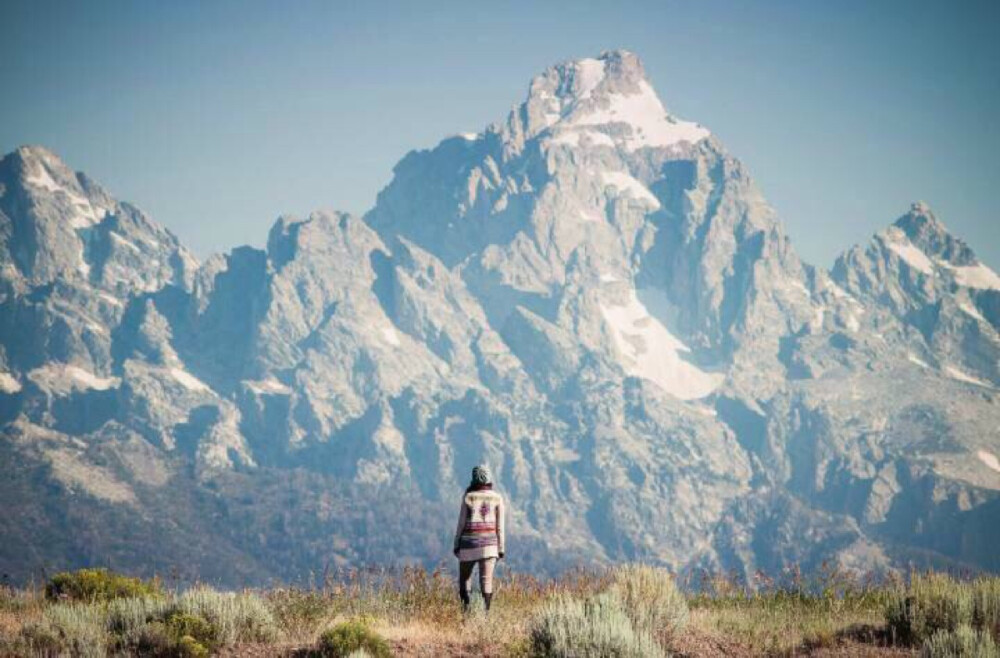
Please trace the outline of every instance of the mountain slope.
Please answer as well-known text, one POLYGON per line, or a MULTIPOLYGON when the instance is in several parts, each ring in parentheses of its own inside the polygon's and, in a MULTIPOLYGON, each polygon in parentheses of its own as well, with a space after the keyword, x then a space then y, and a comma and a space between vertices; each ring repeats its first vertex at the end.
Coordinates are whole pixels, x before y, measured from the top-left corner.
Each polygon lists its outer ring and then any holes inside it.
POLYGON ((0 162, 0 308, 0 417, 5 467, 19 476, 4 484, 4 498, 21 511, 0 526, 13 549, 0 554, 0 567, 22 579, 34 568, 114 560, 121 567, 148 572, 176 564, 230 583, 294 577, 329 566, 378 561, 435 561, 447 555, 454 504, 472 465, 487 460, 510 501, 511 560, 521 566, 555 571, 577 561, 645 560, 682 568, 774 570, 835 559, 849 568, 878 569, 919 561, 1000 570, 992 545, 1000 484, 998 378, 1000 291, 995 274, 920 204, 866 246, 849 249, 829 273, 803 263, 744 167, 703 127, 668 114, 632 53, 617 51, 554 66, 531 81, 527 98, 500 123, 405 156, 365 217, 323 212, 277 220, 263 250, 243 247, 198 265, 167 231, 37 147, 20 149, 0 162), (147 533, 191 538, 151 546, 147 533), (67 533, 85 538, 75 543, 53 540, 67 533))

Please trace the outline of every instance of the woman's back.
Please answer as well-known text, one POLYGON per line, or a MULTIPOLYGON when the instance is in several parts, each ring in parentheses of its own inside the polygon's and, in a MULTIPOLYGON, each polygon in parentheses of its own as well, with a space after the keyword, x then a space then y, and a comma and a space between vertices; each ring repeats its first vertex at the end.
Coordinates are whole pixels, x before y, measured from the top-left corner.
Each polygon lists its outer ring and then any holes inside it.
POLYGON ((463 497, 463 508, 460 512, 460 523, 457 540, 458 556, 461 561, 469 561, 497 557, 504 552, 504 504, 502 496, 487 485, 480 488, 470 488, 463 497))
POLYGON ((493 573, 497 560, 503 558, 505 553, 505 511, 503 497, 493 489, 491 476, 485 464, 473 468, 471 483, 463 496, 454 541, 454 552, 459 561, 459 595, 467 611, 469 604, 469 590, 473 567, 479 565, 480 585, 486 609, 491 607, 493 573))

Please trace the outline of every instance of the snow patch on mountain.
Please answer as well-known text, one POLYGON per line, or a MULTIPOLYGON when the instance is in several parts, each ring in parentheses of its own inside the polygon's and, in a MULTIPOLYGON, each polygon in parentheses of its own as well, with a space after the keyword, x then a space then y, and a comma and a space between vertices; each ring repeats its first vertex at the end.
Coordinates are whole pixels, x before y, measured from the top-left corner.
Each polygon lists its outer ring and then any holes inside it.
POLYGON ((590 58, 584 58, 576 62, 576 74, 579 87, 578 96, 581 100, 590 98, 593 91, 604 78, 605 74, 605 63, 601 60, 590 58))
POLYGON ((625 124, 631 129, 624 139, 624 145, 627 150, 632 151, 647 147, 669 147, 681 142, 696 143, 710 135, 707 129, 694 122, 681 121, 669 115, 649 83, 644 80, 639 82, 639 92, 630 94, 610 94, 608 107, 582 113, 569 121, 571 125, 592 125, 625 124))
POLYGON ((118 307, 122 307, 123 305, 122 301, 116 297, 104 291, 101 291, 97 293, 99 297, 110 305, 118 307))
POLYGON ((807 287, 799 280, 793 280, 789 282, 791 288, 803 294, 807 298, 811 298, 811 293, 807 287))
POLYGON ((96 207, 86 198, 75 191, 57 183, 46 168, 39 162, 34 172, 25 177, 25 183, 31 188, 47 193, 62 193, 69 199, 74 211, 70 218, 70 224, 75 228, 86 228, 99 222, 107 212, 106 208, 96 207))
POLYGON ((968 302, 964 301, 958 303, 958 308, 971 317, 982 322, 986 322, 986 320, 976 307, 968 302))
POLYGON ((636 179, 626 172, 613 171, 615 172, 601 172, 600 176, 603 184, 606 186, 612 186, 616 188, 621 192, 625 192, 638 199, 647 203, 655 209, 659 209, 661 205, 652 192, 636 179))
POLYGON ((8 372, 0 372, 0 391, 5 393, 12 394, 19 392, 22 387, 18 379, 8 372))
POLYGON ((854 312, 848 312, 844 320, 844 325, 847 330, 853 333, 857 333, 860 329, 860 322, 857 316, 854 312))
POLYGON ((592 146, 602 146, 615 147, 616 145, 613 139, 605 133, 596 130, 574 129, 563 129, 556 132, 548 141, 549 144, 570 145, 568 146, 577 147, 581 146, 581 142, 588 143, 592 146))
POLYGON ((169 367, 169 372, 173 379, 189 390, 201 392, 202 391, 209 391, 210 387, 180 366, 169 367))
POLYGON ((823 329, 826 310, 827 310, 825 306, 818 306, 814 309, 814 313, 810 323, 810 329, 813 333, 817 333, 823 329))
POLYGON ((109 234, 113 242, 132 251, 139 254, 141 250, 134 243, 120 235, 114 232, 112 232, 109 234))
POLYGON ((972 288, 983 289, 1000 290, 1000 275, 984 264, 980 263, 979 264, 968 266, 948 266, 953 270, 956 282, 960 285, 972 288))
POLYGON ((72 215, 71 224, 76 228, 85 228, 91 226, 100 222, 107 213, 108 209, 92 204, 86 199, 71 192, 67 191, 73 201, 75 213, 72 215))
POLYGON ((62 187, 56 183, 47 170, 43 167, 39 167, 34 173, 25 177, 25 183, 29 186, 48 192, 55 192, 64 191, 62 187))
POLYGON ((75 365, 56 363, 48 363, 29 372, 28 378, 40 386, 52 390, 65 391, 71 389, 81 389, 106 390, 116 387, 120 381, 116 378, 106 378, 98 376, 91 372, 75 365))
POLYGON ((977 457, 988 467, 1000 473, 1000 459, 994 454, 985 450, 979 450, 977 453, 977 457))
POLYGON ((398 334, 394 328, 390 326, 381 328, 381 334, 384 341, 394 347, 399 347, 401 344, 398 334))
POLYGON ((106 390, 117 385, 117 379, 100 377, 88 371, 78 367, 70 365, 66 367, 65 372, 75 381, 84 387, 99 390, 106 390))
POLYGON ((913 269, 928 275, 933 275, 934 271, 934 267, 930 258, 926 254, 904 238, 904 241, 900 242, 892 241, 888 242, 888 247, 913 269))
POLYGON ((992 384, 988 382, 970 375, 953 366, 948 365, 943 368, 943 372, 949 377, 956 380, 980 386, 992 388, 992 384))
POLYGON ((710 132, 699 124, 680 120, 669 114, 645 76, 641 63, 633 54, 623 51, 603 53, 599 59, 588 58, 571 61, 553 68, 533 80, 527 105, 532 108, 531 137, 545 131, 561 134, 551 143, 577 146, 580 138, 566 129, 600 126, 609 128, 613 137, 598 137, 598 144, 619 146, 628 151, 650 148, 672 147, 682 143, 694 144, 709 136, 710 132))
MULTIPOLYGON (((636 290, 630 289, 625 304, 600 304, 600 310, 611 331, 615 346, 623 369, 630 375, 651 381, 682 401, 706 397, 722 383, 725 375, 703 371, 683 358, 682 354, 690 352, 689 348, 677 338, 658 320, 654 317, 640 300, 636 290)), ((664 296, 657 291, 643 290, 642 297, 649 299, 664 296)))
POLYGON ((256 393, 261 394, 275 394, 290 395, 294 392, 290 388, 272 377, 264 380, 244 380, 243 383, 256 393))

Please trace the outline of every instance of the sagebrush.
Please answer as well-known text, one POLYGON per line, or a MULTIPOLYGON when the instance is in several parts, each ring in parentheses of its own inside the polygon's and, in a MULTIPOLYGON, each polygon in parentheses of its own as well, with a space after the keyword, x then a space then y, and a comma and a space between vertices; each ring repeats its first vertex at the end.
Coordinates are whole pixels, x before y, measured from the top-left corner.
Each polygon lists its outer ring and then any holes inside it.
POLYGON ((626 612, 622 601, 615 593, 605 593, 582 600, 566 597, 560 597, 545 606, 538 615, 530 630, 530 654, 538 658, 575 658, 581 656, 614 656, 620 658, 655 658, 663 655, 662 649, 646 630, 636 628, 632 620, 626 612))
POLYGON ((318 653, 325 658, 347 658, 353 655, 368 655, 374 658, 391 658, 392 652, 388 643, 377 633, 361 620, 351 620, 337 625, 322 633, 318 643, 318 653))
MULTIPOLYGON (((846 655, 878 653, 885 643, 909 653, 923 651, 927 655, 993 655, 1000 622, 1000 578, 961 579, 938 574, 916 574, 909 578, 854 576, 835 565, 807 579, 794 572, 773 580, 763 575, 674 579, 668 572, 653 566, 626 565, 608 569, 573 569, 556 579, 539 579, 526 574, 504 572, 496 584, 494 604, 488 615, 477 597, 469 614, 463 614, 457 595, 455 572, 446 568, 354 569, 327 574, 320 583, 291 588, 223 593, 203 585, 173 591, 156 586, 133 596, 130 589, 104 586, 78 589, 79 594, 48 595, 47 588, 0 587, 0 656, 64 656, 142 655, 197 658, 210 655, 293 655, 382 656, 386 651, 424 655, 560 656, 581 655, 631 656, 698 655, 706 647, 720 647, 729 655, 798 655, 820 650, 846 655)), ((131 582, 108 572, 97 583, 131 582)), ((96 582, 90 575, 72 582, 96 582)))
POLYGON ((938 630, 923 643, 921 654, 923 658, 1000 658, 1000 649, 988 632, 975 630, 971 626, 962 624, 954 630, 938 630))
POLYGON ((896 589, 886 608, 886 619, 889 630, 900 643, 919 645, 941 631, 955 633, 961 626, 985 632, 995 638, 1000 637, 1000 577, 980 577, 970 581, 961 581, 945 574, 913 574, 908 587, 896 589))

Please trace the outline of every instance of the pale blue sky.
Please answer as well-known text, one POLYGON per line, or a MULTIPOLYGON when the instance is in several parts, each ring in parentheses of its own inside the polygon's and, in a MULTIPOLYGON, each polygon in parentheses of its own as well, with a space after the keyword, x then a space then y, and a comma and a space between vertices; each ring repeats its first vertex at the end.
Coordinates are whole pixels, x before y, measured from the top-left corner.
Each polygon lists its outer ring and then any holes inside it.
POLYGON ((524 96, 530 78, 554 62, 620 47, 638 52, 663 101, 676 115, 706 124, 744 161, 782 218, 800 254, 815 264, 828 266, 837 254, 902 214, 912 200, 923 199, 990 264, 1000 268, 1000 229, 995 200, 1000 182, 1000 38, 1000 2, 821 1, 491 2, 61 2, 0 0, 0 151, 28 143, 43 144, 173 230, 200 255, 246 243, 261 245, 275 216, 323 207, 364 212, 390 178, 392 166, 410 149, 429 147, 448 134, 477 130, 502 116, 524 96))

